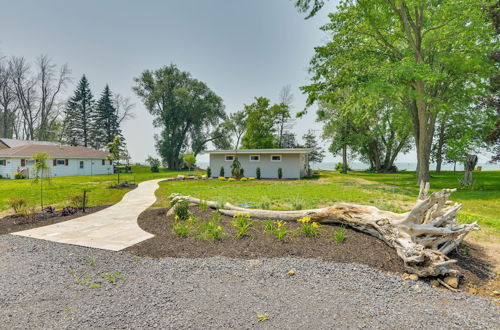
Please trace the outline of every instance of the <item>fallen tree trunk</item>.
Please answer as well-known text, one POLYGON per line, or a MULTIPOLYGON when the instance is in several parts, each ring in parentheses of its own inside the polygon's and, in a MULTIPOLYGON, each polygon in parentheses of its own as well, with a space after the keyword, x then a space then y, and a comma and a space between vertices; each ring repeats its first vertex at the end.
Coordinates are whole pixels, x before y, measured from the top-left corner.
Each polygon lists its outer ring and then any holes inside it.
POLYGON ((346 225, 371 235, 380 239, 395 249, 397 253, 402 259, 407 272, 422 276, 453 275, 458 276, 460 272, 448 267, 457 261, 447 257, 448 253, 458 246, 469 232, 478 229, 477 223, 459 225, 454 218, 461 208, 461 204, 451 202, 447 199, 455 189, 444 189, 428 196, 429 184, 422 184, 418 199, 413 209, 409 212, 401 214, 381 210, 375 207, 345 203, 340 203, 334 206, 316 209, 293 211, 278 211, 242 208, 228 203, 221 205, 213 201, 204 201, 197 198, 173 194, 169 197, 174 209, 176 201, 187 200, 191 203, 199 204, 203 202, 209 207, 218 210, 221 214, 232 216, 239 212, 246 214, 255 219, 271 219, 292 221, 305 217, 310 217, 312 221, 326 224, 333 223, 346 225))

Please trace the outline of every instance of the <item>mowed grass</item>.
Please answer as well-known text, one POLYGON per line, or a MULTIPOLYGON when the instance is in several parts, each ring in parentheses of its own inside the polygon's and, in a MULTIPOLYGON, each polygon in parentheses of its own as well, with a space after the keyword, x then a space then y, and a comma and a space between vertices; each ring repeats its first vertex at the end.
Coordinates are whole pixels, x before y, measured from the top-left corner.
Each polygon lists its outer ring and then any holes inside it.
MULTIPOLYGON (((160 183, 160 188, 157 192, 158 201, 156 206, 164 206, 168 204, 168 196, 172 193, 178 193, 203 199, 228 202, 233 204, 246 203, 254 203, 255 207, 267 206, 271 209, 281 210, 301 208, 305 209, 332 205, 338 202, 349 202, 376 206, 381 209, 396 212, 404 212, 410 210, 414 204, 419 190, 416 181, 414 172, 405 172, 394 174, 383 174, 364 172, 351 172, 346 175, 331 171, 322 171, 321 177, 312 179, 287 181, 259 180, 243 182, 231 182, 214 180, 206 181, 184 181, 160 183)), ((468 222, 477 221, 483 228, 487 228, 490 234, 500 235, 500 171, 474 172, 475 185, 472 189, 468 188, 460 188, 459 179, 463 176, 463 172, 446 172, 438 175, 433 172, 431 180, 431 191, 436 191, 443 188, 459 188, 450 199, 463 204, 463 209, 460 213, 458 219, 462 222, 468 222)))
MULTIPOLYGON (((43 182, 44 188, 44 205, 51 205, 55 207, 63 207, 69 205, 68 201, 71 196, 81 193, 85 190, 88 190, 89 206, 100 205, 107 205, 117 203, 129 189, 109 189, 109 186, 117 185, 117 174, 111 175, 76 176, 66 177, 57 177, 51 178, 50 182, 43 182)), ((8 200, 13 197, 25 197, 30 205, 36 206, 40 205, 40 193, 39 184, 34 184, 32 179, 18 180, 12 180, 0 179, 0 212, 9 209, 8 200)), ((169 171, 163 170, 158 173, 151 173, 149 167, 143 166, 132 166, 133 173, 126 174, 124 173, 120 174, 120 182, 127 181, 131 183, 138 183, 146 180, 170 177, 185 173, 178 171, 169 171)))

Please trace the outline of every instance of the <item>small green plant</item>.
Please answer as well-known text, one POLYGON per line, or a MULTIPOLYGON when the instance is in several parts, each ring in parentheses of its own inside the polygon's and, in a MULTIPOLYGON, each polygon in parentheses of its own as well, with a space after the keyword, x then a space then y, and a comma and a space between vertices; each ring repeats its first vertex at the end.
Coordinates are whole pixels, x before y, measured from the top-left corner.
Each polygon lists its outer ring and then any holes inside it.
POLYGON ((282 179, 283 175, 283 171, 281 167, 279 168, 278 169, 278 178, 281 179, 282 179))
POLYGON ((256 172, 256 177, 257 179, 261 179, 261 171, 260 167, 257 167, 256 172))
POLYGON ((82 278, 80 278, 75 281, 75 283, 86 286, 92 289, 95 289, 101 287, 101 282, 94 282, 89 274, 88 273, 82 278))
POLYGON ((73 314, 73 310, 68 306, 65 306, 61 309, 63 310, 69 314, 73 314))
POLYGON ((27 207, 27 201, 25 198, 21 197, 18 197, 14 198, 10 198, 7 203, 8 203, 9 206, 17 215, 21 215, 22 211, 27 207))
POLYGON ((180 237, 187 237, 189 236, 190 228, 189 224, 187 222, 183 221, 176 221, 172 226, 172 231, 177 235, 180 237))
POLYGON ((317 236, 319 232, 320 225, 316 222, 312 222, 310 217, 304 217, 300 219, 297 221, 303 224, 300 228, 300 229, 304 235, 305 236, 311 238, 317 237, 317 236))
POLYGON ((281 220, 282 221, 275 221, 275 225, 272 232, 280 242, 284 242, 286 239, 286 237, 291 231, 287 229, 286 224, 286 222, 281 220))
POLYGON ((226 202, 224 199, 220 198, 218 200, 217 198, 216 204, 216 208, 219 209, 224 209, 226 202))
POLYGON ((95 257, 91 256, 89 260, 89 264, 91 267, 95 267, 96 265, 96 261, 95 257))
POLYGON ((341 226, 336 230, 334 230, 333 235, 333 240, 338 243, 343 243, 345 240, 346 235, 345 232, 345 227, 341 226))
POLYGON ((223 228, 220 224, 220 216, 218 213, 214 213, 209 221, 203 222, 198 226, 198 237, 202 239, 209 240, 221 240, 223 237, 223 228))
POLYGON ((83 209, 84 202, 85 196, 84 198, 84 194, 76 194, 72 196, 71 196, 69 200, 70 204, 74 207, 78 209, 83 209))
POLYGON ((187 200, 179 200, 174 206, 174 216, 176 220, 185 220, 189 218, 189 201, 187 200))
POLYGON ((272 233, 274 229, 275 225, 274 226, 274 221, 269 219, 270 220, 263 220, 263 225, 264 231, 268 233, 272 233))
POLYGON ((14 179, 25 179, 26 177, 24 173, 22 172, 15 172, 14 175, 14 179))
POLYGON ((199 209, 203 211, 208 209, 208 205, 206 201, 204 200, 200 200, 199 207, 199 209))
POLYGON ((28 206, 21 209, 21 211, 17 214, 19 215, 23 218, 22 219, 21 223, 31 224, 35 222, 36 220, 37 215, 37 211, 35 207, 33 206, 28 206))
POLYGON ((219 174, 219 177, 225 177, 225 173, 224 173, 225 171, 223 166, 221 166, 219 174))
POLYGON ((207 176, 209 178, 210 178, 212 173, 211 174, 211 169, 209 165, 206 170, 207 176))
POLYGON ((102 278, 106 281, 110 283, 116 283, 118 280, 123 279, 125 278, 123 274, 117 271, 118 272, 110 273, 104 273, 102 276, 102 278))
POLYGON ((267 321, 269 320, 269 316, 266 314, 257 314, 257 318, 258 322, 262 322, 267 321))
POLYGON ((244 214, 240 212, 237 212, 234 216, 234 218, 231 224, 236 228, 237 232, 235 236, 237 237, 235 238, 240 238, 248 235, 248 231, 252 228, 253 224, 253 220, 250 220, 250 216, 248 213, 244 214))
POLYGON ((297 210, 301 210, 303 208, 304 200, 297 196, 296 197, 292 199, 292 204, 294 209, 297 210))

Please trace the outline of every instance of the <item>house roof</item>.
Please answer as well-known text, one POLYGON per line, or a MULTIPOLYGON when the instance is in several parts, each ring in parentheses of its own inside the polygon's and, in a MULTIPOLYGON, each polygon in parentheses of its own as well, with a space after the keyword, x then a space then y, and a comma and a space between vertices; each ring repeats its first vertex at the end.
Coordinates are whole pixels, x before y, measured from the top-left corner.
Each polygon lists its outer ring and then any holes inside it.
POLYGON ((210 150, 203 152, 210 154, 307 154, 313 151, 309 148, 286 148, 284 149, 249 149, 227 150, 210 150))
POLYGON ((39 145, 31 144, 7 149, 0 149, 0 157, 22 157, 31 158, 35 154, 39 152, 46 153, 49 157, 56 158, 95 158, 99 159, 108 157, 109 153, 80 146, 39 145))
POLYGON ((23 140, 13 139, 3 138, 0 138, 0 142, 7 146, 7 147, 12 148, 18 147, 26 145, 58 145, 58 143, 46 141, 23 140))

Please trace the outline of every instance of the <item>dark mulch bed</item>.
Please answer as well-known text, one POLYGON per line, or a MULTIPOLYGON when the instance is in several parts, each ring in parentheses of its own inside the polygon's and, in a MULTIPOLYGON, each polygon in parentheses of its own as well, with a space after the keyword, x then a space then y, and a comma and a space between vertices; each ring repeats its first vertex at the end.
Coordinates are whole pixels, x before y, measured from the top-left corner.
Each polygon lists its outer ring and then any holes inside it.
MULTIPOLYGON (((317 258, 338 262, 363 264, 386 271, 404 273, 403 263, 394 250, 378 239, 360 232, 346 228, 346 240, 342 243, 336 243, 330 238, 333 230, 339 227, 324 225, 320 236, 316 238, 307 238, 297 233, 291 234, 286 242, 279 242, 273 234, 265 233, 259 220, 255 220, 255 225, 249 237, 239 238, 234 238, 235 229, 228 223, 234 219, 221 215, 221 222, 227 235, 222 241, 208 241, 193 237, 182 238, 172 232, 171 228, 174 218, 166 216, 167 208, 145 210, 140 216, 138 222, 142 229, 155 235, 155 237, 130 247, 126 250, 138 256, 161 257, 186 257, 191 258, 221 256, 237 258, 250 259, 261 257, 284 257, 317 258)), ((201 211, 198 207, 191 207, 190 211, 199 219, 209 219, 212 214, 212 210, 201 211)), ((298 228, 300 224, 293 222, 288 222, 287 227, 292 230, 298 228)))
POLYGON ((72 215, 66 216, 61 216, 61 209, 53 213, 45 213, 47 212, 38 213, 34 222, 32 223, 26 223, 23 217, 15 215, 11 215, 1 218, 0 219, 0 234, 7 234, 19 231, 21 231, 53 224, 69 220, 89 214, 96 212, 108 207, 110 205, 99 205, 101 206, 87 207, 85 214, 81 209, 76 213, 72 215))
POLYGON ((118 185, 111 186, 108 188, 113 189, 134 189, 139 185, 132 183, 125 182, 118 185))

